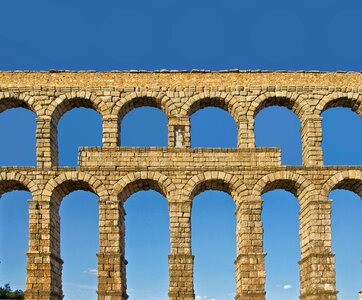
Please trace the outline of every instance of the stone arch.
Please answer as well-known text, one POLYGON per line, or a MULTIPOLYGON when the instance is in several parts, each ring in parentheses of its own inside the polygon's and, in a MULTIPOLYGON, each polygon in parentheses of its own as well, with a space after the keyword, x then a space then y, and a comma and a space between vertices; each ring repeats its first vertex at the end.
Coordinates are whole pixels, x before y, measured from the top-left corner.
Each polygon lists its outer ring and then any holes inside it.
POLYGON ((170 200, 170 196, 175 192, 176 188, 172 181, 166 176, 158 172, 146 171, 148 172, 138 172, 130 173, 122 177, 115 185, 112 193, 112 197, 120 201, 124 202, 133 194, 141 190, 148 190, 152 189, 158 192, 163 195, 166 199, 170 200))
MULTIPOLYGON (((60 217, 60 206, 64 197, 70 193, 77 190, 82 190, 91 192, 95 194, 99 197, 99 207, 102 206, 100 202, 105 203, 108 198, 108 193, 102 182, 95 176, 84 172, 71 171, 62 173, 56 177, 49 180, 46 184, 42 192, 43 200, 49 203, 50 209, 49 214, 50 222, 50 227, 49 229, 51 238, 50 241, 50 248, 58 259, 61 266, 63 263, 61 256, 61 239, 60 226, 61 222, 60 217)), ((55 271, 56 280, 60 283, 60 292, 62 288, 62 267, 61 267, 55 271)), ((101 242, 101 226, 99 226, 99 238, 101 242)), ((99 218, 101 218, 101 209, 99 209, 99 218)), ((97 278, 100 278, 99 274, 97 278)))
MULTIPOLYGON (((7 92, 0 92, 0 113, 12 108, 24 108, 33 112, 36 116, 36 118, 32 120, 37 121, 38 118, 43 112, 42 106, 31 96, 24 93, 19 94, 15 94, 7 92)), ((34 132, 35 136, 37 131, 35 128, 34 132)), ((38 155, 35 152, 34 150, 34 155, 38 155)), ((15 124, 18 123, 14 119, 15 124)), ((36 138, 36 136, 34 137, 32 138, 36 138)))
POLYGON ((108 109, 108 105, 99 97, 89 92, 76 91, 64 94, 58 97, 58 98, 51 102, 46 112, 47 118, 50 117, 50 130, 49 134, 46 138, 50 140, 50 144, 51 160, 54 166, 58 164, 58 147, 57 128, 59 121, 64 114, 74 108, 79 107, 89 108, 93 109, 100 114, 103 119, 106 114, 108 109))
POLYGON ((182 115, 189 117, 198 110, 207 107, 211 106, 220 108, 225 110, 230 113, 230 114, 236 123, 237 124, 241 115, 242 106, 243 106, 242 102, 238 101, 236 97, 229 93, 216 91, 204 91, 204 92, 196 94, 188 99, 183 105, 181 109, 182 115))
POLYGON ((293 172, 289 171, 278 171, 280 172, 271 173, 264 176, 256 183, 252 192, 253 197, 261 197, 261 195, 269 191, 277 189, 282 189, 291 192, 298 200, 300 204, 305 201, 302 200, 307 198, 311 195, 316 195, 316 191, 315 187, 313 183, 303 176, 293 172))
POLYGON ((108 196, 108 191, 100 180, 93 175, 83 172, 78 172, 75 171, 71 172, 67 172, 63 173, 56 177, 49 180, 46 184, 42 193, 44 200, 49 201, 55 196, 55 200, 59 206, 62 199, 68 194, 76 190, 82 190, 89 191, 94 193, 101 199, 106 199, 108 196))
POLYGON ((254 121, 250 124, 254 127, 254 122, 256 115, 263 109, 270 106, 282 106, 287 108, 293 111, 297 115, 299 119, 301 124, 308 115, 311 110, 309 104, 300 97, 298 93, 292 92, 282 91, 280 92, 267 92, 262 94, 252 101, 250 107, 248 108, 247 115, 248 119, 254 121))
POLYGON ((326 197, 328 197, 331 191, 335 190, 336 189, 343 189, 351 191, 355 193, 362 199, 362 172, 357 170, 351 170, 349 171, 343 171, 339 172, 328 179, 324 185, 323 190, 326 197))
POLYGON ((213 171, 209 171, 204 173, 198 174, 192 177, 186 184, 184 188, 185 197, 191 202, 195 196, 206 190, 216 190, 223 191, 231 195, 235 203, 238 204, 241 200, 243 198, 248 195, 249 192, 244 184, 241 179, 234 175, 222 172, 213 171))
POLYGON ((53 126, 57 126, 59 121, 64 114, 74 108, 79 107, 89 108, 93 109, 99 113, 103 118, 109 106, 99 97, 89 92, 79 91, 75 91, 77 92, 72 92, 61 95, 50 104, 47 111, 47 115, 51 117, 52 122, 53 126))
POLYGON ((32 195, 34 197, 38 195, 39 195, 40 191, 38 185, 33 181, 28 178, 24 175, 17 172, 3 172, 1 173, 0 174, 0 199, 2 194, 15 190, 22 190, 29 191, 32 195))
POLYGON ((167 95, 162 92, 158 91, 159 92, 148 90, 143 91, 137 91, 133 92, 122 98, 117 101, 112 109, 112 115, 113 115, 118 117, 118 123, 120 124, 125 115, 130 111, 136 108, 147 106, 158 108, 163 111, 166 115, 169 120, 171 115, 172 105, 172 101, 167 95))
POLYGON ((320 102, 316 105, 315 110, 315 114, 320 116, 322 112, 330 108, 336 107, 340 107, 351 108, 352 111, 354 111, 361 116, 362 116, 362 95, 358 93, 349 92, 351 93, 349 93, 337 92, 328 95, 322 98, 320 102))
POLYGON ((40 116, 42 108, 41 105, 36 103, 35 99, 31 96, 23 93, 19 94, 15 94, 8 92, 0 92, 0 113, 8 109, 13 108, 24 108, 30 110, 38 116, 36 117, 40 116))

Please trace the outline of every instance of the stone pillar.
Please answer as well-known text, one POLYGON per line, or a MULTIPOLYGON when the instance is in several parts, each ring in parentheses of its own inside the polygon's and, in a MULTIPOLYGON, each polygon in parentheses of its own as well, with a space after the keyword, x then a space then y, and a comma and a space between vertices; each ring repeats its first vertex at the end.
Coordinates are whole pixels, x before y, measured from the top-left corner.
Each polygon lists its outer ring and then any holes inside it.
POLYGON ((30 300, 50 299, 55 300, 59 300, 63 299, 62 286, 62 266, 63 262, 60 257, 60 237, 58 208, 56 204, 44 201, 29 200, 29 249, 27 253, 27 271, 25 299, 30 300))
POLYGON ((58 165, 58 157, 57 134, 57 127, 52 123, 50 118, 41 117, 36 119, 37 124, 36 133, 36 144, 37 166, 40 168, 46 168, 58 165))
POLYGON ((124 240, 125 230, 125 214, 122 203, 116 199, 113 201, 108 201, 102 198, 99 202, 99 232, 100 238, 99 242, 98 265, 98 300, 126 300, 128 297, 126 291, 126 266, 127 262, 124 255, 125 244, 124 240))
POLYGON ((359 294, 359 300, 362 300, 362 291, 360 291, 359 294))
POLYGON ((308 199, 308 202, 301 201, 301 207, 299 215, 300 223, 301 256, 300 265, 300 299, 305 300, 337 300, 335 272, 335 262, 334 255, 331 251, 331 202, 327 199, 308 199))
POLYGON ((170 280, 169 287, 169 291, 168 295, 170 300, 192 300, 195 298, 193 286, 193 266, 194 258, 191 249, 191 210, 192 202, 190 201, 185 203, 173 202, 169 202, 170 228, 170 236, 171 252, 169 255, 169 276, 170 280))
POLYGON ((319 116, 311 116, 313 117, 308 117, 301 121, 301 127, 302 151, 303 165, 308 166, 323 166, 323 154, 321 146, 322 142, 322 130, 321 126, 322 122, 322 118, 319 116))
POLYGON ((265 253, 263 251, 263 232, 261 218, 262 204, 262 200, 260 199, 247 199, 239 201, 236 210, 236 219, 237 225, 236 229, 237 245, 237 256, 235 261, 236 283, 236 300, 265 300, 265 276, 266 278, 264 262, 265 253))
POLYGON ((112 117, 105 116, 103 119, 103 146, 106 147, 116 147, 120 145, 120 126, 119 121, 117 116, 110 116, 112 117))
POLYGON ((254 120, 253 118, 250 122, 248 121, 239 121, 237 125, 238 127, 238 148, 254 148, 256 147, 255 143, 254 126, 254 120))
POLYGON ((190 137, 190 122, 189 118, 183 117, 181 118, 170 118, 168 122, 168 147, 173 147, 182 148, 189 147, 191 146, 190 137))

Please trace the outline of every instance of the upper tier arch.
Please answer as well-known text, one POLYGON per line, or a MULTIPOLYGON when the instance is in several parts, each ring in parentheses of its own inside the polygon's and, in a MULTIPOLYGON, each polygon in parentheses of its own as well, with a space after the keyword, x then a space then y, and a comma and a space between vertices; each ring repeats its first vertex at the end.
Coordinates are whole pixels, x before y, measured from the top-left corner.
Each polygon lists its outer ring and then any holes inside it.
POLYGON ((362 95, 358 93, 354 93, 350 92, 350 93, 337 92, 328 95, 322 98, 320 102, 315 106, 315 111, 313 112, 317 115, 320 115, 326 110, 330 108, 337 107, 343 107, 350 108, 354 111, 361 116, 362 116, 362 95))
POLYGON ((67 112, 74 108, 79 107, 89 108, 93 109, 99 113, 103 118, 106 114, 108 109, 108 105, 99 97, 89 92, 80 91, 74 92, 64 94, 58 97, 58 98, 51 102, 46 112, 46 115, 51 117, 52 123, 56 126, 63 115, 67 112))
POLYGON ((281 91, 279 92, 266 92, 260 95, 253 100, 250 105, 247 112, 247 116, 249 120, 254 120, 257 114, 263 109, 267 107, 274 106, 282 106, 288 108, 294 112, 298 117, 301 123, 303 122, 304 118, 306 118, 311 111, 311 108, 307 101, 304 100, 298 93, 292 92, 281 91))
POLYGON ((211 106, 220 108, 225 110, 230 113, 236 123, 237 123, 241 115, 241 113, 244 103, 239 101, 232 93, 223 92, 215 91, 204 91, 204 92, 196 94, 186 100, 186 102, 182 105, 181 110, 181 115, 189 117, 198 110, 207 107, 211 106))
POLYGON ((37 104, 35 99, 31 96, 24 93, 16 94, 11 93, 7 92, 0 92, 0 113, 8 109, 15 108, 25 108, 32 111, 33 112, 39 117, 42 113, 42 106, 39 104, 37 104))
POLYGON ((172 105, 172 101, 164 92, 155 92, 148 90, 150 91, 141 91, 133 92, 129 94, 124 97, 119 98, 115 103, 111 111, 111 116, 117 116, 118 120, 118 123, 120 123, 126 114, 133 109, 144 106, 149 106, 158 108, 162 110, 166 115, 169 119, 175 108, 173 103, 172 105))

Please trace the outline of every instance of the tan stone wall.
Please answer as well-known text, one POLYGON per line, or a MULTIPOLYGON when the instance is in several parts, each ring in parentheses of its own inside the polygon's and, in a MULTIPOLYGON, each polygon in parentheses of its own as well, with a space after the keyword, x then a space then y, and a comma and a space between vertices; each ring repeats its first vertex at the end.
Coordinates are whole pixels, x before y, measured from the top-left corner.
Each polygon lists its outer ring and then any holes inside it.
POLYGON ((0 167, 0 194, 13 190, 29 190, 33 197, 30 201, 29 242, 27 273, 26 299, 62 299, 62 260, 60 256, 60 230, 59 207, 64 196, 77 189, 91 191, 99 196, 99 226, 100 236, 98 256, 98 299, 127 299, 124 215, 123 204, 131 194, 143 189, 154 189, 164 195, 169 202, 171 251, 169 255, 169 299, 194 299, 193 280, 193 258, 191 244, 191 218, 193 197, 205 190, 214 189, 228 192, 236 202, 237 239, 237 255, 235 262, 236 299, 265 299, 265 277, 263 243, 263 226, 261 221, 262 193, 279 188, 292 192, 300 202, 300 240, 301 256, 300 265, 301 299, 336 299, 334 256, 331 249, 330 206, 329 191, 338 188, 351 190, 362 196, 362 166, 323 167, 321 114, 325 109, 336 106, 350 107, 362 116, 362 75, 358 73, 338 73, 202 72, 194 72, 112 72, 108 73, 76 72, 0 72, 0 112, 13 107, 25 107, 37 113, 37 167, 0 167), (294 111, 301 121, 301 135, 303 151, 303 166, 281 166, 279 149, 255 147, 254 119, 259 110, 272 105, 285 106, 294 111), (73 108, 81 106, 93 108, 103 116, 103 147, 85 147, 80 150, 78 168, 58 167, 57 125, 62 115, 73 108), (168 118, 168 148, 133 148, 120 146, 119 123, 131 109, 145 105, 154 106, 163 110, 168 118), (227 110, 235 120, 238 130, 238 147, 234 149, 190 149, 190 117, 193 112, 207 106, 216 106, 227 110))

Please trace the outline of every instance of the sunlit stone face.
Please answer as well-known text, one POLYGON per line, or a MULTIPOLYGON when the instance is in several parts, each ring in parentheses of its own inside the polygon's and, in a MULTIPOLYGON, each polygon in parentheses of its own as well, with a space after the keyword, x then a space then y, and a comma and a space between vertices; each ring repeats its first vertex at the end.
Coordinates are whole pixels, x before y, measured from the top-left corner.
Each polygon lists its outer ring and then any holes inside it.
MULTIPOLYGON (((353 73, 342 74, 326 73, 200 72, 174 72, 74 73, 70 72, 42 73, 0 73, 0 111, 15 107, 24 107, 36 113, 36 151, 37 165, 33 167, 0 167, 0 194, 13 190, 27 190, 33 194, 29 204, 29 248, 27 254, 27 272, 26 299, 62 299, 62 260, 60 250, 60 225, 59 208, 64 197, 75 190, 89 191, 99 196, 99 243, 97 275, 98 279, 98 299, 127 299, 127 290, 125 248, 125 219, 124 202, 132 195, 141 190, 156 190, 168 200, 170 239, 168 299, 195 299, 193 275, 194 258, 191 247, 191 226, 192 202, 195 197, 207 190, 219 190, 229 194, 235 203, 236 239, 235 277, 236 281, 235 299, 265 299, 265 274, 263 242, 263 225, 261 221, 262 194, 281 188, 292 193, 299 202, 300 242, 300 299, 336 299, 334 257, 331 248, 329 193, 335 189, 346 189, 362 195, 362 166, 323 166, 321 113, 327 109, 338 106, 352 108, 357 114, 362 115, 362 97, 358 92, 362 87, 362 75, 353 73), (284 106, 296 114, 301 124, 302 164, 292 167, 281 164, 281 149, 255 147, 254 119, 260 111, 270 106, 284 106), (78 165, 70 168, 58 166, 58 146, 57 127, 62 115, 76 107, 92 108, 102 116, 103 138, 101 147, 84 147, 79 150, 78 165), (168 147, 123 147, 120 138, 120 123, 125 115, 133 109, 144 106, 156 107, 164 112, 168 120, 168 147), (235 122, 237 130, 237 146, 233 148, 191 148, 190 117, 195 112, 209 106, 217 107, 226 111, 235 122)), ((284 289, 291 289, 292 285, 286 284, 284 289)))

